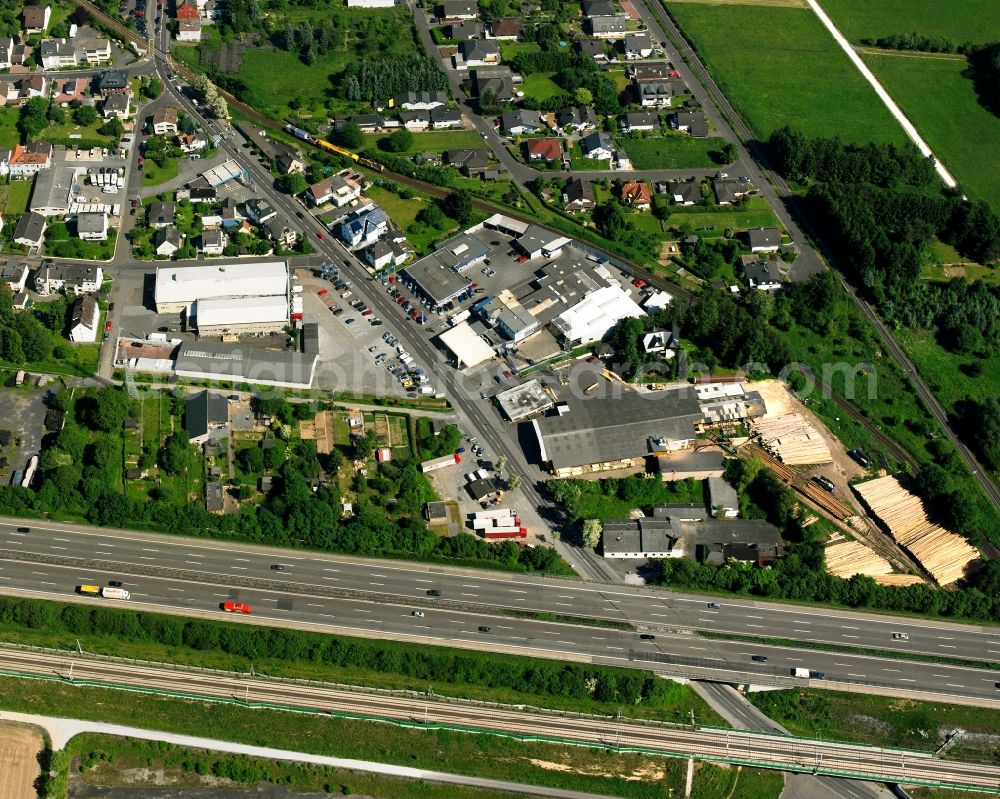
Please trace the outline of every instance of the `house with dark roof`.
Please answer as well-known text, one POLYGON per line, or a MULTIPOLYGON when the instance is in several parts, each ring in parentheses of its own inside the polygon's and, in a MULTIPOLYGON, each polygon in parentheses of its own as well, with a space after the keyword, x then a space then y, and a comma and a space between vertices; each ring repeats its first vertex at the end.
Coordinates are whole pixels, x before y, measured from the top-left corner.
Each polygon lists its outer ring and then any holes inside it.
POLYGON ((440 107, 430 110, 430 125, 432 129, 450 129, 462 127, 462 114, 460 108, 454 108, 440 107))
POLYGON ((71 308, 71 318, 69 328, 69 340, 75 343, 92 343, 96 341, 99 324, 100 309, 94 297, 88 295, 78 298, 71 308))
POLYGON ((245 204, 248 219, 256 225, 262 225, 269 220, 277 216, 277 211, 266 200, 259 198, 249 199, 245 204))
POLYGON ((686 205, 700 204, 704 200, 701 189, 700 181, 693 179, 685 181, 672 181, 657 183, 655 187, 657 193, 666 194, 677 204, 686 205))
POLYGON ((46 226, 46 218, 41 215, 31 211, 23 213, 14 229, 13 242, 29 248, 41 246, 46 226))
POLYGON ((624 37, 622 46, 625 57, 629 60, 635 60, 649 57, 653 54, 654 48, 654 42, 648 33, 642 32, 630 33, 624 37))
POLYGON ((659 113, 648 111, 636 111, 634 112, 628 112, 620 117, 619 126, 622 131, 627 132, 637 132, 658 130, 660 126, 659 113))
POLYGON ((127 72, 123 70, 107 70, 99 75, 97 79, 97 86, 99 94, 105 98, 112 94, 119 93, 130 93, 129 81, 127 72))
POLYGON ((614 6, 612 0, 585 0, 582 4, 582 15, 587 18, 598 16, 613 16, 615 12, 614 6))
POLYGON ((460 43, 458 52, 453 58, 453 64, 456 69, 465 69, 499 64, 501 59, 499 47, 495 40, 467 39, 460 43))
POLYGON ((158 256, 172 257, 180 248, 181 244, 180 234, 176 227, 170 226, 158 228, 154 234, 153 239, 154 250, 158 256))
POLYGON ((505 112, 501 115, 501 128, 508 135, 513 136, 537 133, 545 128, 545 124, 539 112, 531 109, 517 109, 513 111, 505 112))
POLYGON ((565 211, 572 213, 592 210, 596 205, 593 187, 590 182, 581 178, 571 178, 564 184, 562 199, 565 211))
POLYGON ((556 112, 556 131, 563 134, 570 130, 578 133, 594 129, 600 121, 593 106, 578 107, 571 106, 556 112))
POLYGON ((229 414, 228 403, 224 395, 208 391, 202 391, 186 396, 184 421, 186 433, 191 444, 203 444, 212 439, 224 438, 229 428, 229 414))
POLYGON ((393 107, 404 110, 430 110, 447 105, 448 99, 447 93, 440 91, 412 91, 398 94, 393 97, 393 107))
POLYGON ((467 20, 453 23, 445 27, 445 34, 446 38, 456 41, 461 41, 470 39, 479 38, 484 34, 484 27, 482 23, 476 20, 467 20))
POLYGON ((761 227, 748 230, 742 235, 753 253, 766 252, 776 252, 779 250, 781 241, 781 234, 779 230, 774 228, 766 228, 761 227))
POLYGON ((608 61, 607 44, 604 40, 594 39, 585 39, 577 41, 576 46, 580 53, 598 62, 603 62, 608 61))
POLYGON ((693 137, 701 138, 709 136, 708 121, 703 111, 679 111, 671 115, 669 122, 672 128, 687 133, 693 137))
POLYGON ((476 97, 482 97, 489 94, 502 102, 510 101, 515 98, 514 79, 513 73, 507 66, 499 66, 495 67, 481 68, 472 71, 473 84, 476 97))
POLYGON ((455 167, 468 176, 479 176, 490 167, 491 159, 491 152, 483 147, 473 149, 454 149, 445 151, 444 156, 445 163, 455 167))
POLYGON ((476 0, 444 0, 439 5, 437 9, 439 17, 443 19, 476 19, 479 15, 479 8, 476 0))
POLYGON ((720 205, 727 205, 734 204, 746 197, 749 192, 750 184, 745 182, 720 178, 712 179, 712 186, 716 201, 720 205))
POLYGON ((596 131, 589 134, 579 142, 583 157, 596 160, 609 160, 613 157, 614 145, 613 141, 610 135, 603 131, 596 131))
POLYGON ((772 291, 781 288, 781 276, 776 262, 753 256, 742 256, 740 260, 743 273, 750 287, 765 291, 772 291))
POLYGON ((224 512, 224 494, 223 483, 216 481, 205 483, 205 491, 206 495, 205 499, 207 511, 218 514, 224 512))
POLYGON ((505 18, 488 22, 485 31, 487 37, 493 39, 515 41, 523 38, 524 29, 522 20, 518 18, 505 18))
POLYGON ((168 202, 155 201, 149 205, 148 214, 148 221, 150 226, 156 228, 163 227, 174 224, 176 216, 174 203, 168 202))
POLYGON ((51 19, 52 8, 48 5, 30 5, 24 7, 22 11, 24 30, 26 34, 39 33, 44 33, 48 27, 51 19))
POLYGON ((590 17, 585 21, 584 26, 585 31, 590 35, 600 38, 612 38, 624 35, 627 31, 627 16, 623 14, 614 14, 616 15, 590 17))

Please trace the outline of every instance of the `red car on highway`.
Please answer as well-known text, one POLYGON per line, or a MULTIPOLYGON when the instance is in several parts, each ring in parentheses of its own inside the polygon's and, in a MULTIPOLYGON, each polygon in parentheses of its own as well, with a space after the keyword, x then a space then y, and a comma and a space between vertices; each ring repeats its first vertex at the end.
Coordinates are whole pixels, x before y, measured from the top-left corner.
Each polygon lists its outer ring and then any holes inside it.
POLYGON ((325 234, 323 232, 319 231, 315 233, 319 239, 323 239, 325 238, 325 234))
POLYGON ((252 610, 251 606, 249 604, 242 602, 227 601, 222 604, 222 608, 225 612, 234 613, 251 614, 252 610))

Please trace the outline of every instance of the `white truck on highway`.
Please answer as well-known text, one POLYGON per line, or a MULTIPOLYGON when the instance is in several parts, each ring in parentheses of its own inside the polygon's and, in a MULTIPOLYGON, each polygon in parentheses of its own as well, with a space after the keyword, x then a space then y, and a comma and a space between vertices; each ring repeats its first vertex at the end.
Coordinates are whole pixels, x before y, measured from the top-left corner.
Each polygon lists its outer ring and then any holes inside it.
POLYGON ((101 592, 101 596, 105 598, 112 599, 128 600, 130 596, 129 592, 121 588, 111 587, 102 587, 101 592))
POLYGON ((792 669, 792 676, 796 677, 805 678, 810 678, 810 673, 809 669, 796 667, 792 669))

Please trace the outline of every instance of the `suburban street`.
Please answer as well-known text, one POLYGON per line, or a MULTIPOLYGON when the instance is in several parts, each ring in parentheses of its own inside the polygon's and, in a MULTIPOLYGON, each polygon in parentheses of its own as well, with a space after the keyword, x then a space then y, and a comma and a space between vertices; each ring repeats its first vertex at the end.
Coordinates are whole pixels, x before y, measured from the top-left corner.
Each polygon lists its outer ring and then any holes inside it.
POLYGON ((45 524, 20 534, 12 523, 1 526, 0 592, 95 601, 75 596, 76 586, 120 579, 131 594, 130 607, 183 611, 222 617, 219 607, 227 599, 248 602, 255 608, 249 622, 306 625, 317 629, 660 670, 718 681, 787 685, 808 682, 790 675, 794 667, 824 672, 826 679, 809 681, 815 685, 864 685, 867 692, 903 692, 1000 707, 996 673, 988 669, 927 663, 870 655, 825 652, 700 637, 693 630, 733 633, 954 658, 993 658, 1000 649, 1000 633, 976 628, 725 600, 718 609, 709 608, 706 598, 650 589, 601 586, 570 581, 388 561, 372 561, 208 541, 45 524), (618 626, 568 624, 503 614, 540 612, 601 620, 618 626), (906 631, 909 641, 892 640, 892 632, 906 631), (655 640, 642 640, 640 634, 655 635, 655 640), (750 660, 764 655, 766 664, 750 660))
POLYGON ((62 682, 134 687, 188 695, 242 700, 251 706, 275 705, 320 709, 330 714, 358 719, 388 720, 423 727, 494 733, 523 738, 677 757, 689 757, 792 771, 886 781, 993 790, 1000 787, 1000 766, 941 759, 927 753, 822 741, 746 731, 722 731, 713 728, 701 729, 687 725, 647 724, 631 720, 501 708, 469 702, 445 701, 394 692, 363 693, 315 684, 301 685, 246 676, 239 678, 217 672, 179 671, 115 661, 102 661, 74 653, 27 652, 0 649, 0 670, 38 676, 62 682))

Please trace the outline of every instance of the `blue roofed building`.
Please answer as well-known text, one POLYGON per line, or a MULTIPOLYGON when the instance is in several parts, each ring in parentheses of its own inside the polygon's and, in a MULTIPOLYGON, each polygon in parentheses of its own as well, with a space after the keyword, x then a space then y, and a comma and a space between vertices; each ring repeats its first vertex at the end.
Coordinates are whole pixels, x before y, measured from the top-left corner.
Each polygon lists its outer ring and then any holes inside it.
POLYGON ((340 226, 339 236, 351 247, 363 247, 371 244, 378 240, 380 236, 388 230, 388 217, 382 209, 375 205, 369 205, 354 211, 349 216, 340 226))

